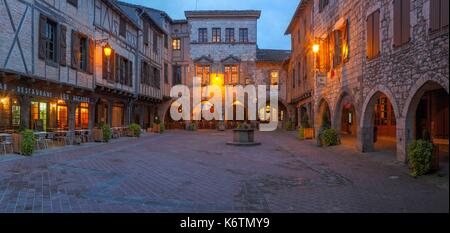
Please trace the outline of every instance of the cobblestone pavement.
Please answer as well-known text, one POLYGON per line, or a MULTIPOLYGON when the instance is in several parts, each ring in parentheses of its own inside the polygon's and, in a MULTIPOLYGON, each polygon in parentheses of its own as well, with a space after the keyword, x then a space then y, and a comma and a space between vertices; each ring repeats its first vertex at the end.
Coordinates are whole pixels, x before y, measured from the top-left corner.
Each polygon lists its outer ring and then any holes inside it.
POLYGON ((203 131, 194 132, 171 131, 160 135, 147 135, 138 139, 126 138, 115 140, 108 144, 91 144, 55 149, 29 157, 14 155, 0 155, 0 212, 284 212, 449 212, 448 174, 443 177, 433 176, 416 179, 410 177, 406 166, 398 163, 392 158, 376 154, 360 154, 345 146, 318 148, 310 141, 300 142, 291 134, 285 132, 257 133, 256 137, 263 145, 255 147, 233 147, 224 144, 232 137, 231 132, 203 131))

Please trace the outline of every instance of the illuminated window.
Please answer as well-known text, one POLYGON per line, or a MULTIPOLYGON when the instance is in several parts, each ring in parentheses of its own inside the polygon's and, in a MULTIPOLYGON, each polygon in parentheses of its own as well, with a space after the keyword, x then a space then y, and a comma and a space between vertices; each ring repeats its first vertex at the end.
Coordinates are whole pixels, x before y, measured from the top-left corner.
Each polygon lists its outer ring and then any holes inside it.
POLYGON ((173 50, 181 50, 181 40, 178 38, 174 39, 173 38, 172 44, 173 50))
POLYGON ((31 102, 31 108, 32 128, 34 129, 43 130, 45 131, 47 127, 47 103, 43 102, 31 102))
POLYGON ((68 112, 67 106, 63 105, 58 105, 57 108, 57 127, 63 129, 64 129, 68 127, 68 112))
POLYGON ((227 83, 232 84, 237 84, 238 82, 239 77, 238 74, 238 65, 225 65, 224 67, 225 79, 227 83))
POLYGON ((210 75, 210 65, 197 65, 196 68, 196 77, 201 78, 201 81, 202 85, 208 85, 210 80, 209 81, 210 75))
POLYGON ((87 103, 80 103, 79 107, 76 109, 75 116, 75 127, 77 128, 86 129, 88 128, 89 120, 89 104, 87 103))
POLYGON ((5 97, 7 98, 0 97, 0 129, 7 128, 9 127, 9 110, 10 102, 9 98, 5 97))
POLYGON ((270 84, 273 85, 278 85, 279 83, 279 71, 275 70, 277 71, 271 71, 270 74, 270 84))

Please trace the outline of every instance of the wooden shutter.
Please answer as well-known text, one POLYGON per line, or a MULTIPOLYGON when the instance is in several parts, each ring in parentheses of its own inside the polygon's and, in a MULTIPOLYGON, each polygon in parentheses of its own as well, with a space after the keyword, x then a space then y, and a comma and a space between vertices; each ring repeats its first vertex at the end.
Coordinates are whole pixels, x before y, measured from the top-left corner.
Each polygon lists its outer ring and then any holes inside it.
MULTIPOLYGON (((102 78, 106 80, 108 79, 108 62, 107 58, 108 59, 104 52, 102 52, 102 78)), ((109 57, 112 58, 112 56, 109 57)), ((111 72, 111 69, 110 70, 111 72)))
POLYGON ((115 75, 112 81, 118 82, 120 81, 121 71, 120 73, 121 61, 121 56, 117 54, 116 53, 115 60, 115 75))
POLYGON ((148 45, 149 41, 149 25, 145 22, 144 21, 143 28, 143 40, 145 45, 148 45))
POLYGON ((378 56, 380 52, 380 12, 378 9, 377 11, 373 13, 373 39, 372 56, 374 57, 378 56))
POLYGON ((94 65, 94 61, 95 45, 93 39, 89 38, 88 41, 88 58, 87 67, 87 71, 89 74, 93 74, 94 65))
POLYGON ((349 21, 348 18, 345 22, 345 24, 342 33, 343 33, 342 37, 342 49, 341 47, 342 55, 342 59, 344 63, 348 61, 349 59, 349 51, 350 47, 349 42, 349 21), (343 48, 346 48, 345 51, 343 48))
POLYGON ((441 27, 448 27, 449 23, 449 0, 441 0, 441 27))
POLYGON ((46 37, 45 33, 46 29, 47 18, 45 15, 41 14, 40 13, 39 26, 39 36, 38 53, 38 57, 41 59, 46 59, 46 37))
POLYGON ((116 59, 116 54, 114 50, 113 51, 112 49, 111 54, 109 58, 110 66, 109 70, 110 68, 110 72, 109 79, 110 81, 114 81, 116 76, 116 72, 115 65, 116 67, 116 62, 115 57, 116 59))
MULTIPOLYGON (((440 6, 441 0, 430 0, 430 30, 431 32, 438 31, 440 28, 440 13, 441 9, 440 6)), ((444 0, 447 2, 448 2, 448 0, 444 0)))
POLYGON ((394 36, 393 40, 394 46, 400 46, 402 43, 402 3, 401 5, 402 0, 394 0, 394 36))
POLYGON ((71 62, 72 68, 77 69, 79 69, 80 63, 80 42, 79 33, 73 30, 72 29, 71 44, 71 62))
POLYGON ((329 39, 329 47, 328 45, 329 51, 329 56, 328 60, 329 58, 330 69, 333 68, 334 68, 333 60, 334 56, 334 51, 335 41, 334 36, 334 32, 333 30, 330 34, 329 39))
POLYGON ((128 61, 128 85, 131 86, 132 86, 133 80, 133 63, 132 61, 128 61))
POLYGON ((67 27, 61 24, 59 26, 59 34, 58 32, 59 38, 59 63, 64 66, 68 65, 67 64, 67 40, 66 42, 67 36, 66 37, 67 27))
POLYGON ((402 21, 401 19, 402 25, 402 44, 409 42, 410 38, 410 1, 412 0, 402 0, 402 7, 401 5, 402 11, 402 21))
POLYGON ((373 17, 374 19, 374 14, 372 14, 368 16, 367 21, 367 30, 366 51, 366 55, 368 59, 372 59, 373 57, 373 40, 374 26, 374 22, 373 17))

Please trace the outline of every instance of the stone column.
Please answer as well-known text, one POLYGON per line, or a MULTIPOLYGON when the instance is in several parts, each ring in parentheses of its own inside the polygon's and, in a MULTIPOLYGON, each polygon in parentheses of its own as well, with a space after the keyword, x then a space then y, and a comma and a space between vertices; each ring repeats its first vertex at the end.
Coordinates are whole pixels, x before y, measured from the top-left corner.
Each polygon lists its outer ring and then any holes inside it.
POLYGON ((111 128, 112 124, 112 110, 114 101, 112 100, 108 100, 108 111, 107 122, 106 122, 111 128))
POLYGON ((140 115, 139 118, 139 122, 140 120, 139 124, 140 124, 142 128, 145 128, 144 116, 145 116, 144 106, 142 104, 139 108, 140 115))
POLYGON ((125 106, 124 113, 124 125, 128 126, 131 122, 131 117, 134 103, 132 102, 134 101, 129 101, 127 105, 125 106))
POLYGON ((30 97, 25 95, 24 96, 20 96, 20 105, 21 103, 20 109, 20 113, 21 121, 20 123, 21 127, 25 128, 26 129, 30 128, 30 106, 31 104, 30 97))
MULTIPOLYGON (((72 136, 74 136, 75 124, 75 115, 76 107, 77 103, 73 101, 68 101, 68 130, 72 132, 72 136)), ((73 144, 74 141, 74 137, 70 137, 69 140, 69 144, 73 144)))
POLYGON ((89 102, 89 114, 88 127, 91 131, 94 127, 95 123, 95 114, 98 114, 95 112, 96 108, 96 103, 94 101, 90 101, 92 102, 89 102))

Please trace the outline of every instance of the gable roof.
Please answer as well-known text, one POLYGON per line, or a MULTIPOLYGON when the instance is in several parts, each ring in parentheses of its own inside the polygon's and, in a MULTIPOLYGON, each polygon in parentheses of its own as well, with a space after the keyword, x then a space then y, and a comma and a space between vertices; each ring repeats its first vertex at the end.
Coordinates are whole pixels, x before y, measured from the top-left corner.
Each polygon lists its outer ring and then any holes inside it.
POLYGON ((291 54, 291 50, 283 50, 265 49, 258 49, 257 52, 257 62, 279 62, 281 63, 285 61, 289 58, 291 54))
POLYGON ((306 4, 311 0, 300 0, 300 2, 297 7, 295 12, 285 32, 285 35, 289 35, 291 32, 292 27, 295 22, 297 17, 300 13, 300 11, 304 9, 306 6, 306 4))
POLYGON ((261 11, 257 10, 198 10, 196 11, 185 11, 185 14, 186 18, 214 18, 233 17, 244 17, 259 18, 261 14, 261 11))

